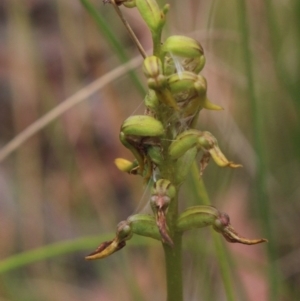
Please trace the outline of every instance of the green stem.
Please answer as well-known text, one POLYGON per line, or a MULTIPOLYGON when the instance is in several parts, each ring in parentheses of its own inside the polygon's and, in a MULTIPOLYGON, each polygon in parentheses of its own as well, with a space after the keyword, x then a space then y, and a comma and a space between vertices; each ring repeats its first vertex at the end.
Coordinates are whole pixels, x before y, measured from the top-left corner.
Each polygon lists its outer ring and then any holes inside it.
MULTIPOLYGON (((75 253, 81 251, 85 251, 90 249, 94 247, 100 241, 105 241, 109 239, 113 236, 113 232, 108 234, 98 235, 86 237, 77 238, 72 240, 53 243, 39 248, 27 251, 17 254, 11 256, 0 261, 0 275, 10 271, 16 269, 41 261, 49 259, 55 257, 75 253)), ((142 246, 151 244, 153 240, 146 240, 143 238, 137 236, 135 239, 130 242, 129 246, 142 246)))
POLYGON ((166 269, 167 289, 167 301, 183 301, 182 273, 182 235, 178 232, 173 238, 174 246, 173 248, 168 245, 164 244, 165 262, 166 269))
MULTIPOLYGON (((169 231, 172 237, 174 245, 171 248, 168 244, 163 244, 164 251, 165 257, 166 275, 167 287, 167 301, 182 301, 183 299, 182 269, 182 234, 177 232, 176 231, 176 225, 178 217, 178 187, 176 188, 177 192, 175 197, 172 201, 168 209, 167 217, 168 223, 169 231)), ((166 174, 169 174, 169 178, 173 184, 174 173, 172 173, 172 167, 166 164, 165 169, 166 174)))
MULTIPOLYGON (((166 276, 167 288, 167 301, 182 301, 183 299, 182 269, 182 234, 175 231, 178 214, 178 188, 177 193, 169 206, 167 216, 169 230, 174 244, 172 248, 168 244, 163 244, 163 246, 165 257, 166 276)), ((171 167, 166 164, 165 168, 167 172, 171 170, 171 167)), ((173 178, 171 174, 169 178, 173 178)))
MULTIPOLYGON (((231 278, 230 268, 221 238, 219 234, 212 230, 213 238, 216 254, 220 269, 223 283, 227 299, 227 301, 234 301, 235 299, 234 294, 234 290, 231 278)), ((198 167, 195 162, 192 167, 192 180, 199 200, 201 200, 203 205, 211 205, 211 203, 204 184, 202 178, 199 179, 199 172, 198 167)))
POLYGON ((153 49, 153 55, 158 56, 156 57, 160 57, 161 43, 161 34, 162 34, 161 30, 158 32, 152 32, 153 49))

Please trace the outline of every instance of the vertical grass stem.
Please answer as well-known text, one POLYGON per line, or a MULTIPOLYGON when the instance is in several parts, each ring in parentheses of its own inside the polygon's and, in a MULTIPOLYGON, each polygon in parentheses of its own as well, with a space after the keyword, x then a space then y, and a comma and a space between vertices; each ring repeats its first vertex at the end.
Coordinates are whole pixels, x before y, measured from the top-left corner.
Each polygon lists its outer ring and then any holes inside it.
POLYGON ((263 120, 262 112, 259 106, 258 99, 255 94, 253 63, 252 55, 250 49, 249 32, 246 1, 238 1, 239 9, 239 22, 241 30, 241 35, 242 39, 241 43, 243 58, 247 79, 249 101, 250 101, 253 120, 253 134, 256 153, 257 179, 257 205, 265 236, 268 238, 269 242, 266 246, 269 260, 268 268, 269 290, 269 300, 275 301, 280 299, 279 293, 280 289, 277 267, 275 263, 276 255, 276 250, 274 234, 273 235, 270 213, 270 206, 266 190, 266 178, 267 170, 263 147, 262 126, 262 118, 263 120))

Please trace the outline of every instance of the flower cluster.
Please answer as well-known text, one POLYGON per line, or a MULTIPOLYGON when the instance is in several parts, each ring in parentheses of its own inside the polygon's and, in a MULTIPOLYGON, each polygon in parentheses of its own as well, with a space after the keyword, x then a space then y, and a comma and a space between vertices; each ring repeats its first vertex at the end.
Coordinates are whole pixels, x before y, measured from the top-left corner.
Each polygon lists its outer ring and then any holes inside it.
POLYGON ((172 247, 175 233, 181 233, 192 228, 198 228, 211 225, 216 231, 221 233, 230 242, 237 242, 247 244, 254 244, 266 241, 263 239, 249 240, 239 236, 234 230, 230 224, 228 215, 220 212, 212 206, 196 206, 187 209, 178 216, 176 205, 171 218, 169 215, 171 206, 177 201, 177 195, 179 187, 185 180, 190 169, 198 154, 203 154, 200 163, 200 175, 202 175, 211 157, 218 166, 235 168, 242 166, 228 160, 219 148, 216 138, 209 132, 196 129, 199 114, 202 109, 215 110, 222 110, 222 107, 210 102, 207 97, 207 81, 200 73, 205 64, 204 52, 200 43, 194 39, 189 37, 176 35, 168 37, 165 41, 161 41, 161 34, 169 8, 167 4, 161 10, 155 0, 115 0, 114 4, 129 7, 136 7, 150 30, 153 42, 153 55, 145 57, 143 64, 143 72, 147 81, 148 91, 144 99, 146 109, 144 115, 137 115, 129 117, 123 122, 120 132, 120 142, 133 153, 134 158, 132 162, 122 158, 116 159, 115 163, 120 170, 128 173, 142 176, 145 183, 153 182, 150 204, 154 215, 140 214, 133 215, 118 225, 116 236, 113 240, 102 243, 93 253, 85 259, 96 259, 105 257, 124 247, 126 241, 134 234, 155 238, 172 247))

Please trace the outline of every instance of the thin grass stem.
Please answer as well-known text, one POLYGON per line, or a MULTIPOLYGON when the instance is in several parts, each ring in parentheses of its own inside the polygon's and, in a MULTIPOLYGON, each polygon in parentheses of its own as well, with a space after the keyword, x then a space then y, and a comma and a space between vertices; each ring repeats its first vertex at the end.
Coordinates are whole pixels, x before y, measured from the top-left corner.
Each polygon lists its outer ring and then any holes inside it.
POLYGON ((262 126, 263 116, 262 111, 259 105, 259 100, 255 93, 253 66, 253 60, 250 48, 248 20, 246 1, 243 0, 238 2, 239 8, 239 22, 241 30, 242 43, 241 43, 243 58, 247 78, 248 92, 248 96, 251 107, 251 110, 253 118, 253 134, 256 153, 257 179, 256 185, 257 189, 257 198, 256 202, 262 224, 263 230, 269 242, 266 246, 269 260, 268 268, 269 290, 269 300, 275 301, 280 299, 280 295, 279 293, 280 289, 278 269, 275 263, 276 255, 276 247, 274 233, 270 216, 270 206, 268 196, 266 190, 266 183, 267 169, 264 151, 264 142, 262 134, 263 130, 263 124, 262 126))
POLYGON ((116 6, 115 0, 110 0, 113 5, 114 8, 124 25, 133 41, 136 45, 143 58, 146 58, 147 56, 146 52, 145 51, 135 34, 131 27, 124 17, 121 11, 118 6, 117 4, 116 6))
MULTIPOLYGON (((90 249, 94 247, 100 241, 105 241, 112 237, 113 233, 99 235, 77 238, 72 240, 54 243, 46 246, 23 252, 19 254, 13 255, 1 261, 0 262, 0 275, 10 271, 41 261, 52 258, 90 249)), ((133 246, 143 246, 148 245, 153 243, 153 241, 137 237, 129 243, 133 246)))
MULTIPOLYGON (((213 239, 216 253, 221 273, 221 275, 227 299, 227 301, 232 301, 236 300, 234 294, 234 288, 232 283, 232 279, 231 275, 230 268, 224 248, 225 248, 222 242, 219 234, 212 230, 213 239)), ((211 203, 204 184, 202 178, 199 179, 199 170, 197 165, 195 161, 192 167, 192 179, 197 196, 198 199, 201 200, 201 204, 207 205, 211 205, 211 203)))
MULTIPOLYGON (((118 57, 122 63, 126 63, 129 59, 125 51, 123 46, 115 36, 111 30, 108 24, 103 18, 101 15, 91 3, 87 0, 80 0, 82 4, 86 9, 91 16, 95 21, 98 26, 99 29, 111 46, 118 57)), ((139 78, 134 72, 129 72, 129 74, 140 94, 143 95, 145 94, 145 91, 144 87, 139 78)))

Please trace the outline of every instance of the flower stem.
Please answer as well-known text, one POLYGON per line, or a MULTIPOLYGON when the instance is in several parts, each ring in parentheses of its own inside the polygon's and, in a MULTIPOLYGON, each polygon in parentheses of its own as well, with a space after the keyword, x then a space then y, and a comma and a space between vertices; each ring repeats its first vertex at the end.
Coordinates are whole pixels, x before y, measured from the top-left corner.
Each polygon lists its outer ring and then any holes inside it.
POLYGON ((182 235, 178 232, 173 238, 174 246, 172 247, 166 244, 163 245, 165 256, 166 273, 167 285, 167 301, 183 301, 182 273, 182 235))
POLYGON ((152 32, 153 49, 153 55, 160 57, 161 43, 161 30, 158 32, 152 32))

